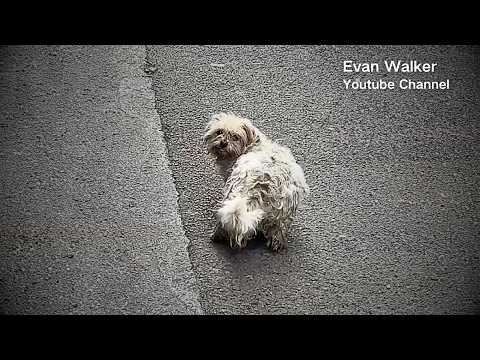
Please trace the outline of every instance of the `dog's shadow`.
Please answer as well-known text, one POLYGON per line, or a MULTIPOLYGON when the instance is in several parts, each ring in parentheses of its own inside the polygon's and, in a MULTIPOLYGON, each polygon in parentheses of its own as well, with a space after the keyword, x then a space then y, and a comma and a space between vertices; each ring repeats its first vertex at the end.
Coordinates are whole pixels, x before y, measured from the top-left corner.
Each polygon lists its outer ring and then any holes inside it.
POLYGON ((238 253, 249 251, 257 251, 260 249, 264 250, 268 250, 267 245, 267 240, 264 234, 260 231, 258 231, 255 236, 248 240, 247 246, 241 249, 237 248, 231 248, 228 243, 226 239, 214 243, 217 248, 223 248, 228 254, 233 255, 240 254, 238 253))
POLYGON ((267 240, 264 234, 260 231, 258 231, 255 236, 250 239, 247 243, 247 246, 243 249, 246 250, 252 250, 260 248, 266 248, 267 240))

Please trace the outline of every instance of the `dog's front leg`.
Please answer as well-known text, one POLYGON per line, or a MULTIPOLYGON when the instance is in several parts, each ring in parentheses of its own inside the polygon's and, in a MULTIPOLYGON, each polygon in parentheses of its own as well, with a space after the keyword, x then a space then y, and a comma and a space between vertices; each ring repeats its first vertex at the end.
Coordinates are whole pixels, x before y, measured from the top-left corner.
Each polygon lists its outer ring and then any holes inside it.
POLYGON ((227 232, 225 230, 219 222, 217 221, 215 225, 214 229, 211 236, 211 241, 214 242, 223 242, 227 240, 228 238, 227 232))

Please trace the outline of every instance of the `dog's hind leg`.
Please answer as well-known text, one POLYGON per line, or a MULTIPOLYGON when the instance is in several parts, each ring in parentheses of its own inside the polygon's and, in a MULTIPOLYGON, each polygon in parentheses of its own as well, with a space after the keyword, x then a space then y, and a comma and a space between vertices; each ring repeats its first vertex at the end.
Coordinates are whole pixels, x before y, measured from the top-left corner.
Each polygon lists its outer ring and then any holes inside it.
POLYGON ((282 224, 278 226, 274 225, 267 228, 265 234, 266 239, 267 237, 267 245, 273 252, 278 252, 287 247, 287 234, 288 224, 282 224))

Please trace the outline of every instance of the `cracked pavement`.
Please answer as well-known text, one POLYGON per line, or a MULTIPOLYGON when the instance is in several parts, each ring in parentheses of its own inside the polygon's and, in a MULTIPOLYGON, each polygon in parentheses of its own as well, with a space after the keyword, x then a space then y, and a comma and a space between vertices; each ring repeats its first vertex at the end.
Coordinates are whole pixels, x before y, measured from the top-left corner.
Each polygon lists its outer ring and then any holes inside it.
POLYGON ((0 96, 2 175, 0 253, 1 257, 0 308, 5 314, 202 314, 187 249, 188 241, 185 236, 177 209, 177 195, 168 162, 161 124, 155 109, 151 79, 144 74, 145 50, 143 46, 29 46, 0 48, 0 96))

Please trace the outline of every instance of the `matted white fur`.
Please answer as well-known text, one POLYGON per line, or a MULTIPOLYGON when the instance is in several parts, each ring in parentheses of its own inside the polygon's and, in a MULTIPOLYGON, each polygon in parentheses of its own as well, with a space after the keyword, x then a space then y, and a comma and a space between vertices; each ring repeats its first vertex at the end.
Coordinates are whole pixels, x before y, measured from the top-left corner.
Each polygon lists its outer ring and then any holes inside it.
POLYGON ((227 239, 232 247, 244 248, 249 240, 257 231, 262 231, 268 241, 268 245, 272 250, 277 251, 285 247, 287 240, 287 231, 300 204, 309 191, 302 168, 298 165, 289 149, 274 142, 266 136, 247 119, 231 113, 220 113, 212 116, 206 127, 204 137, 209 153, 215 156, 218 170, 225 180, 222 204, 217 213, 217 223, 213 236, 214 240, 227 239))

